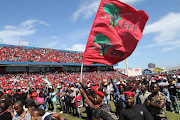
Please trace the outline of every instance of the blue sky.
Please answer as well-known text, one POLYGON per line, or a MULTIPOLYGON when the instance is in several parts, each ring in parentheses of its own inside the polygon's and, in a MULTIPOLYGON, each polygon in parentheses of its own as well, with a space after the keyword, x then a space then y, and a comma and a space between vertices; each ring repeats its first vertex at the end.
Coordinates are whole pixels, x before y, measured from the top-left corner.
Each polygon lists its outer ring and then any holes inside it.
MULTIPOLYGON (((0 0, 0 42, 2 44, 13 44, 17 45, 21 41, 25 41, 29 43, 29 46, 38 47, 42 47, 73 50, 84 51, 86 44, 100 1, 101 0, 0 0)), ((148 63, 152 62, 156 64, 156 67, 174 66, 179 66, 180 52, 180 0, 121 0, 121 1, 129 4, 138 10, 143 10, 149 15, 149 19, 147 23, 145 28, 143 37, 138 44, 136 49, 131 56, 127 58, 128 62, 130 68, 147 68, 148 63)), ((125 68, 125 61, 120 62, 118 67, 125 68)))

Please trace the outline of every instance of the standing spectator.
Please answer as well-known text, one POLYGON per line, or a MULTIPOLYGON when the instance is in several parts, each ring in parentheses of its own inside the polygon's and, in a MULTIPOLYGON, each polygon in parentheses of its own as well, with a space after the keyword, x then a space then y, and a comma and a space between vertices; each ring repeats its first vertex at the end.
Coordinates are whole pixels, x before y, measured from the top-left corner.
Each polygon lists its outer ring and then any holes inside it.
POLYGON ((43 97, 43 93, 41 92, 40 91, 39 95, 36 100, 36 105, 37 103, 38 107, 44 110, 45 110, 44 107, 45 109, 44 104, 45 106, 45 101, 43 97))
POLYGON ((93 114, 92 119, 97 120, 95 119, 104 120, 117 120, 117 119, 116 115, 110 112, 110 108, 106 105, 108 104, 102 104, 102 100, 103 100, 105 95, 104 94, 103 92, 99 91, 95 91, 95 95, 96 94, 94 99, 94 103, 92 102, 91 102, 86 93, 84 90, 81 90, 81 94, 83 95, 86 100, 87 104, 93 109, 94 109, 94 110, 93 114))
POLYGON ((69 108, 73 110, 72 114, 74 115, 75 113, 75 107, 74 100, 75 102, 76 92, 74 91, 74 87, 71 87, 70 91, 71 89, 71 94, 69 96, 71 99, 71 108, 69 108))
POLYGON ((78 116, 79 117, 81 117, 81 107, 83 106, 82 102, 82 98, 79 90, 76 90, 75 104, 77 110, 78 116))
POLYGON ((48 109, 49 109, 53 110, 53 106, 51 98, 52 89, 51 85, 48 89, 48 93, 47 96, 48 94, 47 100, 49 105, 48 109))
POLYGON ((37 94, 36 89, 33 89, 32 92, 32 96, 33 100, 36 100, 38 96, 38 92, 37 94))
POLYGON ((14 108, 17 114, 15 114, 12 120, 31 120, 31 116, 30 113, 29 113, 26 111, 24 111, 23 106, 23 102, 21 101, 17 101, 16 103, 15 101, 14 108))
POLYGON ((119 94, 117 99, 116 110, 116 115, 119 116, 120 116, 120 111, 122 108, 126 107, 125 102, 125 95, 123 94, 125 91, 125 86, 122 84, 121 84, 117 87, 119 87, 119 94))
POLYGON ((177 94, 176 87, 172 82, 172 80, 170 77, 169 83, 170 81, 169 87, 168 85, 170 96, 170 98, 172 102, 172 107, 173 105, 174 111, 172 112, 176 112, 180 114, 180 110, 178 102, 176 92, 177 94), (178 111, 176 111, 176 106, 177 108, 178 111))
POLYGON ((60 92, 59 100, 60 102, 61 110, 60 114, 62 114, 64 111, 64 106, 65 108, 64 101, 65 103, 64 99, 65 93, 64 89, 65 91, 64 87, 63 87, 60 92))
POLYGON ((147 85, 146 84, 142 84, 141 89, 141 91, 137 97, 137 99, 136 103, 139 104, 144 105, 142 106, 147 107, 147 105, 148 97, 151 93, 147 91, 147 85))
POLYGON ((48 94, 46 90, 44 90, 43 95, 44 101, 45 99, 45 103, 44 108, 46 112, 48 109, 47 103, 48 99, 48 94))
POLYGON ((134 101, 134 97, 135 93, 128 91, 123 93, 125 94, 126 107, 121 109, 120 114, 119 120, 153 120, 153 118, 146 108, 142 105, 135 104, 134 101))
POLYGON ((105 95, 107 102, 107 103, 110 109, 111 109, 110 102, 110 97, 111 89, 109 87, 107 82, 105 83, 104 84, 104 92, 106 96, 105 95))
POLYGON ((27 99, 25 101, 25 108, 27 108, 27 112, 31 114, 34 109, 35 103, 33 99, 31 98, 27 99))
POLYGON ((176 87, 178 90, 178 97, 180 101, 180 75, 177 76, 177 81, 175 85, 176 85, 176 87))
POLYGON ((166 105, 166 96, 158 90, 160 90, 160 89, 157 83, 154 83, 152 86, 152 94, 149 96, 148 100, 149 99, 147 103, 147 106, 151 107, 149 109, 149 110, 152 116, 154 116, 154 120, 167 120, 166 105))
POLYGON ((56 98, 57 94, 56 93, 54 90, 55 89, 51 89, 52 93, 51 91, 50 95, 53 106, 53 112, 56 112, 56 98))
POLYGON ((60 106, 60 98, 61 86, 57 86, 57 105, 60 106))
POLYGON ((69 114, 70 110, 69 112, 71 101, 71 97, 69 97, 70 93, 69 89, 68 91, 67 89, 65 92, 65 101, 66 111, 66 115, 69 114))
POLYGON ((38 108, 34 110, 33 109, 31 116, 31 120, 42 120, 42 116, 45 114, 44 110, 40 109, 42 108, 38 108))
POLYGON ((8 112, 8 102, 6 101, 1 101, 0 104, 0 120, 12 120, 11 114, 12 113, 8 112))

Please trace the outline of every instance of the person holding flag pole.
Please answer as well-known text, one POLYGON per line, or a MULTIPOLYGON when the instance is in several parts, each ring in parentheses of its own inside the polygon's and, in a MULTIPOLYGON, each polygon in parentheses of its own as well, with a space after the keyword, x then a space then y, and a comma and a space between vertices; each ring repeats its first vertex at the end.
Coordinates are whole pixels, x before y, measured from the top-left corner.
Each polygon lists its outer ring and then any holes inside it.
MULTIPOLYGON (((142 33, 145 25, 149 17, 144 11, 140 10, 139 11, 132 7, 118 0, 101 0, 95 19, 89 36, 84 54, 81 67, 81 76, 80 81, 83 88, 83 89, 79 90, 86 100, 87 104, 93 109, 94 109, 93 119, 114 120, 118 119, 114 115, 110 113, 107 106, 106 105, 102 105, 102 101, 104 97, 104 93, 98 90, 95 90, 95 98, 90 98, 85 89, 83 86, 82 74, 83 68, 83 64, 90 65, 97 63, 100 63, 108 65, 112 65, 124 60, 133 53, 139 41, 142 37, 142 33)), ((127 67, 127 74, 128 72, 128 65, 127 67)), ((126 61, 126 66, 127 64, 127 59, 126 61)))

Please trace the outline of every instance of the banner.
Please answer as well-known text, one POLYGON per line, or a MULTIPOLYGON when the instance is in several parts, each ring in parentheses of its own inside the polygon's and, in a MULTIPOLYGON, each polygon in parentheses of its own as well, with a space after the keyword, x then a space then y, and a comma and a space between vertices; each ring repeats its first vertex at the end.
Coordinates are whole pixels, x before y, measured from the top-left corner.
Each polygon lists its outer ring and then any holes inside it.
POLYGON ((88 40, 84 54, 82 63, 87 64, 85 65, 90 65, 94 63, 102 63, 108 65, 112 65, 117 63, 125 59, 132 54, 132 53, 135 49, 137 45, 137 44, 142 37, 142 33, 145 25, 148 19, 148 16, 144 11, 140 10, 139 11, 128 5, 124 3, 117 0, 101 0, 101 2, 96 15, 90 34, 88 40))

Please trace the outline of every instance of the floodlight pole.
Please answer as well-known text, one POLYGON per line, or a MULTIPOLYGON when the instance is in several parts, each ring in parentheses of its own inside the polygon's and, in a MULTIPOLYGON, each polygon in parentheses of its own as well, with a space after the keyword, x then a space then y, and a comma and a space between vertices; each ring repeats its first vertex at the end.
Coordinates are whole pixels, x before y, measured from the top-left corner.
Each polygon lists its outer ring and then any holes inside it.
POLYGON ((126 69, 128 77, 129 75, 128 68, 128 64, 127 59, 125 59, 126 65, 126 69))
POLYGON ((81 65, 81 71, 80 82, 82 82, 82 78, 83 66, 83 62, 81 65))

